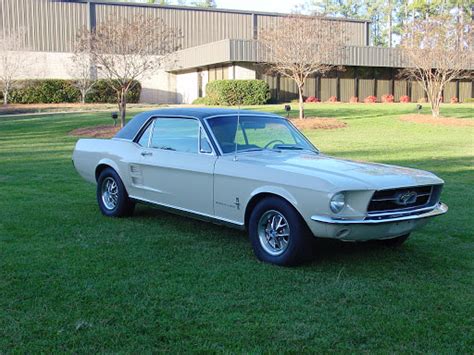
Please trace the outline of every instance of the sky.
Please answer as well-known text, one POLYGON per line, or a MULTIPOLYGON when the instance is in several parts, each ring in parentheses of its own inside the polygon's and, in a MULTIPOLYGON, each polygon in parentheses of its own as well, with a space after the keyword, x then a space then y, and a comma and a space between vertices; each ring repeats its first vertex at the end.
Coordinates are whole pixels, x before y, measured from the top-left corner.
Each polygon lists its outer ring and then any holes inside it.
POLYGON ((273 12, 290 13, 295 6, 300 4, 304 2, 304 0, 216 0, 217 5, 219 8, 230 9, 249 10, 260 11, 273 12))

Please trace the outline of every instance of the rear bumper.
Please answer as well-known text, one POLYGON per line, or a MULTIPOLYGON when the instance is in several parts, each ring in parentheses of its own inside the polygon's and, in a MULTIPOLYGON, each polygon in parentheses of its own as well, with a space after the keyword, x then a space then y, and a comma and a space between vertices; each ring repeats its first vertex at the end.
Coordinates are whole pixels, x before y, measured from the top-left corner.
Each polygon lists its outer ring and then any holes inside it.
POLYGON ((352 220, 334 219, 330 217, 316 215, 311 217, 312 222, 310 228, 314 235, 320 237, 342 239, 340 240, 359 241, 377 239, 388 239, 407 234, 416 229, 424 225, 432 218, 444 214, 448 211, 448 206, 440 202, 434 209, 420 214, 413 215, 398 216, 390 218, 376 219, 367 218, 360 220, 352 220))

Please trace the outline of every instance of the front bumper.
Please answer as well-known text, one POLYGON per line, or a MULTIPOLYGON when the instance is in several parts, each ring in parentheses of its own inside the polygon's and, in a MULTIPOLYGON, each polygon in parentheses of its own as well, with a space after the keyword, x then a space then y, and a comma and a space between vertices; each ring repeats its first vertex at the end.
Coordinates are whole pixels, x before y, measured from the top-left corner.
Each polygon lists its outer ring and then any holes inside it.
POLYGON ((440 203, 429 211, 418 214, 400 215, 388 218, 378 219, 367 217, 361 220, 336 219, 329 217, 316 215, 311 217, 312 222, 310 228, 315 236, 321 237, 352 241, 360 241, 378 239, 388 239, 407 234, 416 229, 423 226, 432 218, 444 214, 448 211, 447 205, 440 203))

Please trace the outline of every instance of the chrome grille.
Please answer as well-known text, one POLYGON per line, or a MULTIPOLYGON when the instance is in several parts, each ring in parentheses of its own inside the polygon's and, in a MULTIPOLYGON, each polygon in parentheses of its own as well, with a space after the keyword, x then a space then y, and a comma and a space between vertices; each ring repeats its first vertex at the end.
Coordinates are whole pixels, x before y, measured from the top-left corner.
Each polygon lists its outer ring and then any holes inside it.
POLYGON ((394 189, 380 190, 375 192, 368 206, 368 213, 371 214, 390 212, 409 211, 434 206, 439 202, 439 196, 441 191, 442 185, 430 185, 426 186, 421 186, 400 188, 394 189))

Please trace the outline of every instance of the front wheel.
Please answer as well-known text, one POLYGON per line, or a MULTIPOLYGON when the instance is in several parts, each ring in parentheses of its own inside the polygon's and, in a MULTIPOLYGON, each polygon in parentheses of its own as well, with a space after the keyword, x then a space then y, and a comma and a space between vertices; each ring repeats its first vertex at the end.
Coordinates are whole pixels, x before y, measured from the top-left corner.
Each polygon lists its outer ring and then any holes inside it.
POLYGON ((102 171, 98 178, 97 191, 97 199, 99 208, 104 215, 110 217, 119 217, 130 216, 133 212, 135 205, 129 198, 123 182, 115 170, 111 168, 107 168, 102 171))
POLYGON ((256 256, 259 260, 270 263, 285 266, 298 264, 304 261, 308 250, 308 246, 310 239, 308 227, 303 219, 291 204, 282 199, 274 197, 269 197, 259 202, 253 210, 249 220, 249 236, 256 256))

